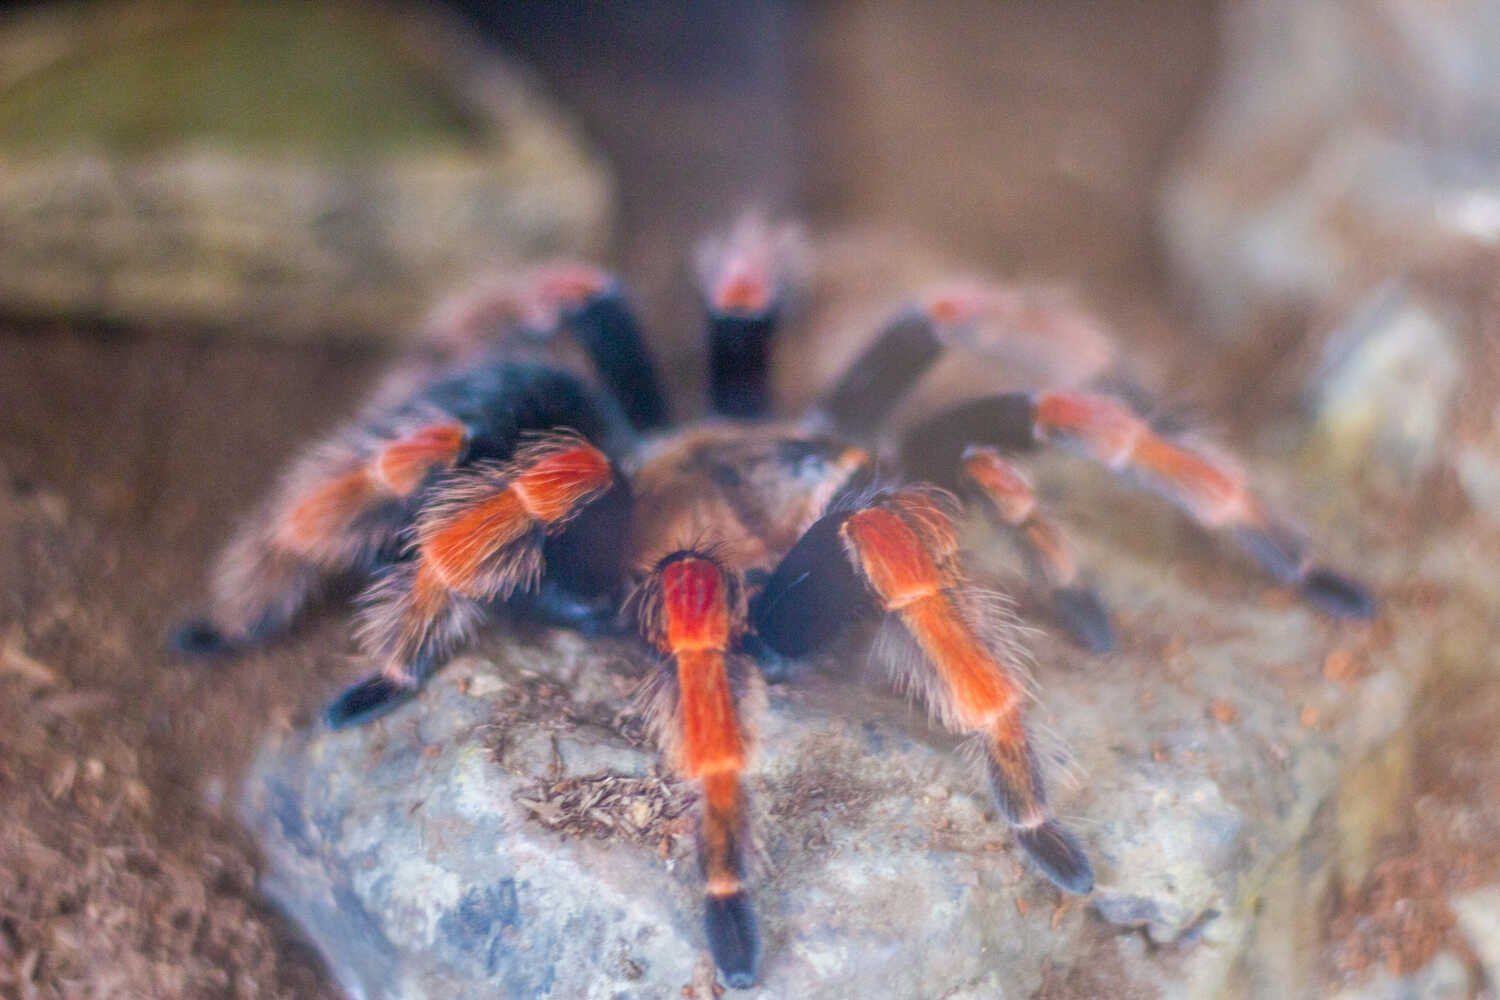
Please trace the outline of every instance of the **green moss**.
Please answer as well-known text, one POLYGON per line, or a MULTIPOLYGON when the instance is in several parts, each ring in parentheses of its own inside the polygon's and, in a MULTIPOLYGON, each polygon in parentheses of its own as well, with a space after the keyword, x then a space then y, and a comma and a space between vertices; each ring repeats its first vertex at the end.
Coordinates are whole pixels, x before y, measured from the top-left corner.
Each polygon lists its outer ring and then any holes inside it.
POLYGON ((211 139, 251 151, 304 150, 333 155, 360 155, 416 147, 473 145, 477 138, 460 109, 393 52, 376 25, 348 7, 305 2, 275 3, 242 1, 188 11, 168 29, 104 47, 83 50, 0 93, 0 148, 46 153, 91 144, 130 154, 174 145, 184 140, 211 139))

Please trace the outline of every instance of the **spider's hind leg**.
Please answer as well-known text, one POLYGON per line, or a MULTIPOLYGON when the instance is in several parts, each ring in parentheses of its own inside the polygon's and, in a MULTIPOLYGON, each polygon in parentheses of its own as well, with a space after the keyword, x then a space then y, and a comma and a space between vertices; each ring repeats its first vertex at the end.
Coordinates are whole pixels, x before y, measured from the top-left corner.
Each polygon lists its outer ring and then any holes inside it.
POLYGON ((1070 385, 1087 383, 1108 370, 1116 355, 1113 340, 1103 324, 1069 298, 1054 289, 969 282, 934 288, 892 316, 816 406, 816 412, 839 432, 859 440, 872 436, 949 347, 1021 370, 1047 373, 1047 381, 1070 385))
POLYGON ((1314 563, 1305 539, 1279 519, 1253 494, 1243 473, 1230 461, 1176 439, 1162 435, 1123 404, 1105 396, 1071 393, 1042 393, 1035 398, 1035 429, 1039 440, 1060 443, 1159 493, 1208 530, 1225 532, 1276 581, 1297 588, 1310 603, 1336 618, 1369 619, 1375 612, 1375 599, 1363 586, 1337 572, 1314 563))
POLYGON ((215 572, 213 611, 181 621, 168 632, 167 643, 170 652, 193 659, 232 657, 275 640, 289 632, 297 620, 318 600, 325 587, 325 576, 318 567, 281 551, 256 534, 245 534, 227 550, 215 572))
POLYGON ((1024 556, 1032 577, 1048 589, 1054 612, 1060 625, 1077 645, 1092 653, 1106 653, 1114 647, 1114 628, 1107 608, 1079 565, 1071 543, 1060 526, 1040 511, 1038 501, 1026 476, 991 447, 970 447, 963 453, 962 470, 965 479, 995 521, 1009 529, 1024 556))
POLYGON ((1340 573, 1314 563, 1302 536, 1285 525, 1254 495, 1245 477, 1231 461, 1157 430, 1124 402, 1105 395, 1067 392, 1009 393, 973 400, 944 411, 913 427, 905 437, 901 451, 909 470, 948 484, 970 445, 993 445, 1006 452, 1028 451, 1044 445, 1059 445, 1163 496, 1204 528, 1234 540, 1265 572, 1283 584, 1296 587, 1308 601, 1335 618, 1366 619, 1374 616, 1375 600, 1364 587, 1340 573))
POLYGON ((503 275, 481 280, 438 303, 425 325, 424 337, 439 356, 469 360, 495 347, 506 347, 515 338, 530 341, 546 340, 565 332, 586 353, 597 374, 635 429, 643 431, 662 427, 668 422, 667 401, 640 323, 619 278, 586 263, 556 259, 521 275, 503 275))
POLYGON ((636 429, 643 431, 660 428, 668 423, 667 399, 639 322, 619 280, 589 268, 555 266, 540 277, 541 294, 555 300, 563 322, 586 351, 597 371, 636 429))
POLYGON ((749 420, 767 415, 771 407, 770 390, 771 354, 776 328, 788 303, 790 287, 798 266, 799 242, 794 228, 773 226, 756 216, 747 216, 722 238, 706 241, 699 251, 699 277, 707 315, 710 405, 716 414, 749 420))

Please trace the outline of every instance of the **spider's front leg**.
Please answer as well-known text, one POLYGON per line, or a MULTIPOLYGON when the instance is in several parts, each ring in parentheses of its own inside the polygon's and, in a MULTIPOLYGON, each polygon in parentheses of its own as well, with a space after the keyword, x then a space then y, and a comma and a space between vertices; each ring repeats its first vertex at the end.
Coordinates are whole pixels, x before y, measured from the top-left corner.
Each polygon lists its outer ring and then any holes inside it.
POLYGON ((1050 814, 1037 757, 1024 726, 1025 689, 993 612, 967 582, 959 562, 951 496, 929 487, 910 487, 879 497, 860 509, 830 511, 809 529, 778 566, 750 608, 750 620, 759 640, 779 655, 795 659, 826 647, 860 614, 884 615, 887 642, 902 651, 891 662, 898 684, 922 694, 937 718, 952 731, 974 734, 980 740, 990 782, 1002 814, 1033 861, 1061 889, 1080 894, 1092 891, 1093 868, 1077 842, 1050 814))
POLYGON ((620 580, 631 502, 628 486, 601 451, 584 439, 568 432, 549 432, 523 445, 509 462, 483 462, 457 470, 433 487, 417 517, 409 557, 387 569, 363 597, 358 633, 361 646, 382 669, 344 691, 324 712, 329 726, 342 727, 381 715, 415 693, 422 681, 470 637, 492 602, 535 590, 545 576, 583 601, 608 593, 620 580))
POLYGON ((435 412, 410 414, 377 432, 360 426, 345 430, 312 450, 288 472, 262 512, 241 529, 214 567, 208 616, 182 624, 171 634, 170 643, 179 653, 196 656, 234 653, 281 637, 322 593, 330 580, 345 574, 369 570, 396 548, 398 533, 409 517, 409 501, 429 476, 461 461, 469 439, 464 425, 435 412))
POLYGON ((752 741, 740 708, 760 697, 759 675, 747 662, 731 652, 745 628, 746 610, 741 579, 708 553, 684 549, 660 560, 639 591, 641 631, 665 656, 668 668, 659 676, 651 712, 658 739, 677 773, 700 782, 702 791, 699 848, 705 884, 705 926, 714 961, 730 987, 747 988, 755 982, 759 953, 759 936, 754 912, 745 887, 747 838, 745 798, 739 775, 745 769, 752 741))

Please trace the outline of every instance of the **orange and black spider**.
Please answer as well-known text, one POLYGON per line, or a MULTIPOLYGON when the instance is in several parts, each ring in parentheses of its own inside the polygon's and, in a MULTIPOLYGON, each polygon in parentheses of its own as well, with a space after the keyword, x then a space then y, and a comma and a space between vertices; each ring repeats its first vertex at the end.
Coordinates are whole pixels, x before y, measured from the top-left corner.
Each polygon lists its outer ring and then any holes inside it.
POLYGON ((740 228, 703 266, 713 418, 674 428, 645 341, 617 281, 587 266, 550 266, 517 283, 488 286, 438 311, 430 354, 397 370, 352 425, 306 452, 224 553, 214 577, 209 615, 174 632, 177 649, 203 655, 262 644, 285 634, 336 580, 360 583, 358 641, 376 669, 325 709, 330 727, 359 723, 398 707, 498 609, 594 632, 627 619, 661 657, 652 687, 656 733, 675 770, 701 784, 700 853, 705 883, 707 942, 727 984, 746 988, 757 979, 758 933, 747 887, 744 773, 763 675, 838 645, 858 619, 877 619, 902 684, 920 694, 943 726, 976 736, 1001 814, 1037 867, 1065 892, 1089 893, 1093 871, 1081 844, 1050 815, 1037 756, 1027 734, 1023 685, 994 606, 967 578, 955 528, 961 494, 1016 534, 1066 633, 1087 650, 1110 648, 1112 622, 1059 528, 1042 513, 1025 477, 1006 457, 1056 443, 1157 491, 1205 527, 1227 533, 1270 575, 1337 617, 1368 618, 1374 603, 1360 586, 1311 562, 1300 537, 1273 517, 1229 464, 1150 424, 1123 400, 1088 392, 1004 393, 965 401, 887 440, 882 423, 943 351, 988 322, 1050 322, 1045 310, 1015 308, 1014 295, 971 290, 932 297, 897 314, 807 415, 786 421, 768 417, 771 346, 788 287, 775 233, 756 226, 740 228))

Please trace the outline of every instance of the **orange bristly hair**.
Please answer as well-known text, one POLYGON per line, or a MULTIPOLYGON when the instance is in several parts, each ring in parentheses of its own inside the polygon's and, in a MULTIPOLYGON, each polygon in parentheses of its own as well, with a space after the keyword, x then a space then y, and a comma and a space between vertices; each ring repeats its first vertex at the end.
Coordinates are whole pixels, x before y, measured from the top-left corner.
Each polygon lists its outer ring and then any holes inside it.
POLYGON ((424 427, 389 445, 379 453, 372 466, 374 476, 391 495, 407 496, 418 487, 429 473, 437 469, 448 468, 457 462, 466 442, 465 428, 459 423, 441 423, 424 427))
POLYGON ((885 609, 899 615, 941 680, 939 713, 960 729, 976 730, 1015 710, 1022 697, 1021 690, 964 618, 947 591, 961 582, 941 570, 938 562, 906 520, 887 508, 875 507, 852 514, 843 525, 844 537, 885 609))
POLYGON ((675 768, 685 776, 700 780, 703 794, 700 835, 707 894, 725 898, 741 891, 743 871, 743 794, 738 776, 747 764, 749 741, 740 719, 729 671, 730 644, 743 626, 744 607, 738 578, 708 556, 687 553, 670 556, 660 562, 643 590, 642 629, 672 661, 675 684, 674 713, 663 736, 675 768))

